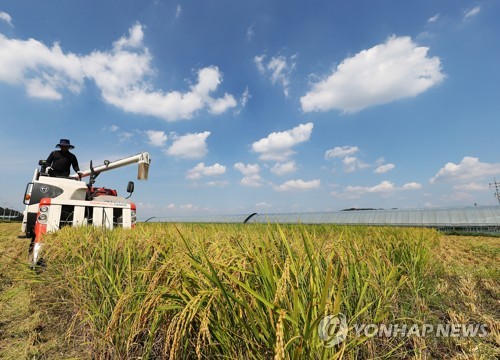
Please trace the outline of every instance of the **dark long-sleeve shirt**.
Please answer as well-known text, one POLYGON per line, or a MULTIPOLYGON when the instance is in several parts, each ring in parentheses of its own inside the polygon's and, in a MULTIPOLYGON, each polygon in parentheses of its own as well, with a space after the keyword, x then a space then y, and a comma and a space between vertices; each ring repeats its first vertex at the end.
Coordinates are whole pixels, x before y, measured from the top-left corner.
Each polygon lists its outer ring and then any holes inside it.
POLYGON ((77 172, 80 171, 77 159, 75 155, 68 151, 57 150, 52 152, 49 156, 46 161, 46 166, 52 168, 53 170, 52 176, 69 176, 71 165, 76 173, 77 172))

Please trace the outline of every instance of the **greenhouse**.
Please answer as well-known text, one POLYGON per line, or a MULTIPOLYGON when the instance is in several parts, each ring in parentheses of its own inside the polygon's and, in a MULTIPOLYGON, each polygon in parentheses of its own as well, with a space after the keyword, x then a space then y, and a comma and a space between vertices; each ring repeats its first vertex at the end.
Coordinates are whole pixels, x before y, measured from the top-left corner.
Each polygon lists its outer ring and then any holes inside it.
POLYGON ((293 223, 314 224, 368 225, 379 226, 395 226, 428 227, 446 231, 495 232, 500 232, 500 206, 474 206, 476 207, 450 208, 408 209, 374 210, 357 210, 326 212, 294 213, 257 213, 237 215, 223 215, 185 216, 162 218, 154 218, 154 222, 195 222, 218 223, 272 223, 289 224, 293 223))

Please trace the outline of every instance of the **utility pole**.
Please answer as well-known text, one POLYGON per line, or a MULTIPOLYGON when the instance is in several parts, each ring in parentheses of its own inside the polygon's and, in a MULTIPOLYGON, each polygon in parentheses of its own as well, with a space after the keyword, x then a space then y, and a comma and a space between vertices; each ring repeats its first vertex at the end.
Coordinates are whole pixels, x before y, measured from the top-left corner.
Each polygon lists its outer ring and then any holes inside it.
POLYGON ((494 178, 494 182, 493 183, 489 183, 489 186, 494 188, 495 190, 493 196, 496 197, 500 206, 500 182, 499 184, 496 180, 496 178, 494 178))

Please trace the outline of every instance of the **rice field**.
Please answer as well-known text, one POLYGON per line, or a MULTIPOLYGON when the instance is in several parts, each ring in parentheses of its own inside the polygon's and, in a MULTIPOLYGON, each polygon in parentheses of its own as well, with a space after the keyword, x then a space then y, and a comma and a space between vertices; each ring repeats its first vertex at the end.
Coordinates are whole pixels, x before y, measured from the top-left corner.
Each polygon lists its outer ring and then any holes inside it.
MULTIPOLYGON (((46 237, 44 256, 47 266, 38 272, 29 271, 21 261, 15 261, 17 270, 2 270, 0 277, 16 276, 17 280, 0 288, 1 300, 9 287, 22 288, 29 301, 23 319, 32 325, 28 346, 18 345, 18 353, 23 352, 31 358, 154 359, 408 359, 455 358, 490 359, 500 355, 498 238, 475 239, 444 236, 436 231, 428 229, 355 226, 250 224, 155 224, 140 224, 133 230, 106 230, 91 228, 67 228, 46 237), (360 331, 360 324, 405 326, 409 324, 484 324, 485 336, 466 337, 412 336, 386 336, 360 331), (325 319, 346 319, 342 337, 336 323, 325 328, 325 319)), ((14 350, 1 350, 5 331, 0 318, 0 357, 14 356, 14 350)))

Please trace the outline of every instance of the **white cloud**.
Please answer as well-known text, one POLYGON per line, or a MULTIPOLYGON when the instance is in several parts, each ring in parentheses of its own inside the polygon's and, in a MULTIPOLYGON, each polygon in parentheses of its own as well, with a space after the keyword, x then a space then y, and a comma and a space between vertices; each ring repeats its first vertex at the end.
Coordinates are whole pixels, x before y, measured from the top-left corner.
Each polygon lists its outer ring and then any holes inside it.
POLYGON ((241 184, 245 186, 252 187, 259 187, 263 185, 263 181, 260 175, 258 174, 251 174, 243 177, 240 181, 241 184))
POLYGON ((352 57, 343 60, 333 73, 325 79, 312 85, 312 89, 301 98, 302 111, 306 112, 315 111, 325 111, 338 108, 344 112, 355 112, 373 105, 388 103, 401 98, 413 97, 442 82, 445 76, 441 71, 440 58, 427 56, 429 48, 417 46, 410 37, 400 37, 392 36, 384 43, 362 51, 352 57))
MULTIPOLYGON (((154 116, 170 121, 192 118, 197 112, 205 108, 211 113, 217 115, 222 113, 231 108, 236 106, 236 101, 232 95, 226 93, 223 98, 214 98, 209 95, 216 90, 222 81, 222 75, 217 67, 213 66, 203 68, 198 71, 197 83, 191 86, 188 92, 173 91, 166 93, 159 91, 152 91, 152 85, 148 84, 147 77, 152 75, 153 71, 150 64, 152 60, 147 48, 142 48, 142 53, 134 53, 123 49, 115 44, 115 50, 111 53, 104 53, 96 52, 85 58, 83 62, 85 71, 96 83, 101 90, 102 96, 105 101, 127 112, 154 116)), ((121 44, 135 44, 138 40, 130 41, 126 39, 117 41, 121 44)))
POLYGON ((0 34, 0 81, 15 85, 24 85, 29 95, 29 96, 56 100, 62 98, 61 91, 66 90, 78 93, 83 85, 84 75, 81 65, 80 59, 74 54, 65 54, 57 43, 50 49, 43 44, 33 39, 23 40, 14 40, 8 39, 2 34, 0 34))
POLYGON ((246 87, 242 95, 240 100, 241 108, 245 108, 247 104, 251 97, 251 95, 249 92, 249 91, 248 87, 246 87))
MULTIPOLYGON (((343 158, 342 161, 343 167, 345 172, 352 172, 372 166, 364 162, 357 157, 352 155, 356 154, 360 149, 356 146, 343 146, 339 147, 325 151, 325 159, 339 158, 343 158)), ((385 161, 383 157, 376 160, 375 164, 376 168, 373 173, 385 173, 395 168, 395 164, 384 164, 385 161)))
POLYGON ((10 15, 8 13, 4 12, 0 12, 0 20, 3 21, 4 21, 11 26, 12 26, 12 19, 10 15))
POLYGON ((196 159, 203 158, 208 152, 206 141, 211 132, 207 131, 201 133, 197 133, 180 136, 173 134, 174 141, 172 145, 165 151, 166 155, 175 156, 188 159, 196 159))
POLYGON ((415 182, 411 182, 403 185, 402 188, 404 190, 417 190, 422 188, 422 185, 419 183, 415 182))
POLYGON ((211 166, 207 166, 202 162, 201 162, 187 172, 186 178, 190 180, 198 180, 205 176, 215 176, 224 174, 226 171, 226 167, 217 163, 211 166))
POLYGON ((471 183, 453 185, 453 190, 472 191, 485 191, 489 190, 489 188, 488 184, 484 183, 470 182, 471 183))
POLYGON ((164 146, 168 138, 166 134, 162 131, 148 130, 145 132, 148 138, 148 141, 150 145, 160 147, 164 146))
POLYGON ((272 205, 266 202, 258 202, 260 203, 256 203, 255 206, 257 207, 268 208, 272 207, 272 205))
POLYGON ((290 162, 281 163, 277 163, 272 167, 270 171, 276 175, 281 176, 288 174, 293 173, 297 171, 297 167, 295 161, 288 161, 290 162))
POLYGON ((222 74, 215 65, 199 69, 197 83, 191 86, 187 92, 173 91, 165 93, 160 90, 154 90, 153 86, 148 80, 154 73, 151 54, 143 42, 144 35, 142 24, 136 24, 129 29, 128 36, 124 36, 114 42, 110 51, 96 51, 84 56, 64 52, 57 42, 50 48, 35 39, 24 40, 8 39, 0 33, 0 81, 25 86, 28 96, 54 100, 61 100, 65 91, 79 93, 84 85, 86 79, 93 80, 100 91, 103 101, 113 105, 124 111, 144 115, 154 116, 170 121, 192 118, 197 112, 206 109, 216 116, 237 105, 233 96, 227 93, 219 99, 212 96, 222 82, 222 74))
POLYGON ((301 179, 296 179, 298 180, 290 180, 278 186, 274 187, 276 191, 289 191, 308 190, 315 189, 320 187, 320 180, 318 179, 313 180, 309 181, 305 181, 301 179))
POLYGON ((385 158, 383 157, 378 158, 375 162, 375 165, 378 166, 384 165, 385 163, 385 158))
POLYGON ((117 134, 118 138, 118 141, 121 143, 125 142, 132 138, 133 138, 134 134, 130 132, 129 132, 124 131, 117 134))
POLYGON ((178 4, 176 8, 176 13, 175 18, 179 18, 181 16, 182 12, 182 8, 180 4, 178 4))
POLYGON ((246 176, 258 174, 260 172, 260 168, 258 164, 248 164, 246 165, 240 162, 239 162, 235 164, 234 164, 233 168, 241 172, 242 174, 246 176))
POLYGON ((437 14, 436 14, 428 19, 428 22, 431 23, 435 22, 439 19, 440 15, 438 12, 437 14))
POLYGON ((213 187, 224 187, 228 185, 229 185, 229 181, 225 180, 223 181, 211 181, 207 182, 207 185, 213 187))
POLYGON ((282 132, 272 132, 269 136, 258 141, 252 144, 252 150, 255 152, 260 153, 260 159, 265 160, 286 161, 289 157, 295 153, 292 149, 295 145, 309 140, 313 127, 313 123, 308 123, 306 124, 302 124, 290 130, 282 132))
POLYGON ((144 35, 142 25, 137 23, 129 29, 129 37, 124 36, 120 38, 120 39, 113 43, 113 48, 114 52, 118 52, 123 51, 127 49, 139 49, 143 48, 143 39, 144 35))
POLYGON ((218 115, 224 113, 227 109, 236 107, 237 103, 235 99, 232 95, 226 93, 223 98, 215 99, 210 99, 208 100, 209 112, 215 115, 218 115))
POLYGON ((393 183, 389 181, 382 181, 380 184, 370 187, 348 186, 347 189, 348 192, 356 192, 381 193, 392 192, 395 188, 394 183, 393 183))
POLYGON ((244 176, 240 181, 241 184, 245 186, 254 187, 262 186, 262 179, 259 174, 260 168, 258 164, 248 164, 246 165, 240 162, 237 163, 232 167, 241 172, 244 176))
POLYGON ((255 24, 251 24, 247 29, 246 34, 247 41, 251 41, 253 39, 255 32, 254 30, 255 24))
POLYGON ((342 161, 345 172, 353 172, 357 170, 363 169, 369 166, 369 165, 358 159, 358 157, 352 155, 358 152, 359 148, 356 146, 342 146, 340 147, 336 147, 325 152, 325 159, 339 158, 343 158, 342 161))
POLYGON ((258 71, 262 74, 264 74, 266 72, 266 68, 264 65, 264 63, 265 55, 259 55, 254 57, 254 63, 256 64, 258 71))
POLYGON ((358 147, 356 146, 342 146, 340 147, 336 147, 333 149, 327 150, 325 153, 325 159, 338 158, 347 157, 345 156, 351 155, 359 151, 358 147))
POLYGON ((184 204, 179 206, 181 210, 194 211, 198 210, 198 207, 192 204, 184 204))
POLYGON ((385 173, 395 168, 395 165, 391 163, 387 163, 389 164, 384 164, 377 167, 374 171, 374 173, 380 174, 385 173))
POLYGON ((161 91, 151 91, 152 87, 147 81, 147 77, 153 74, 151 63, 152 59, 147 48, 142 45, 143 35, 142 26, 138 24, 129 30, 130 38, 124 37, 115 42, 113 51, 109 53, 94 52, 84 60, 84 68, 89 77, 93 79, 101 90, 102 96, 105 101, 118 107, 125 111, 140 114, 150 115, 162 118, 168 121, 192 118, 196 112, 206 107, 212 114, 219 114, 231 107, 236 106, 236 102, 231 95, 225 94, 223 98, 216 99, 211 97, 210 93, 216 90, 222 81, 222 76, 218 68, 214 66, 202 68, 198 72, 198 80, 196 84, 191 86, 190 91, 183 93, 175 90, 165 94, 161 91), (124 48, 137 48, 137 53, 124 48))
POLYGON ((294 61, 296 56, 295 55, 288 59, 283 56, 272 57, 266 64, 265 60, 267 55, 260 55, 254 57, 254 61, 258 69, 261 74, 269 76, 271 81, 273 85, 279 83, 283 88, 284 94, 287 98, 289 95, 290 77, 296 65, 294 61))
POLYGON ((467 20, 471 18, 472 17, 476 16, 481 10, 482 9, 478 6, 475 6, 475 7, 466 11, 464 15, 464 20, 467 20))
POLYGON ((57 81, 51 81, 56 79, 50 79, 46 78, 44 83, 41 79, 34 79, 26 80, 26 89, 27 93, 30 97, 51 100, 61 100, 64 96, 56 90, 58 86, 57 81))
POLYGON ((399 191, 406 190, 416 190, 421 189, 421 185, 415 182, 407 183, 400 187, 395 186, 393 182, 387 181, 383 181, 376 185, 370 187, 356 186, 352 186, 350 185, 345 188, 343 192, 338 192, 336 191, 331 194, 337 197, 345 199, 355 199, 360 197, 365 194, 381 194, 388 195, 399 191))
POLYGON ((434 183, 440 181, 462 181, 475 180, 491 176, 500 174, 500 163, 481 163, 479 159, 480 158, 465 156, 459 164, 449 162, 442 168, 438 172, 434 177, 430 179, 430 183, 434 183))
POLYGON ((363 162, 356 157, 351 156, 347 156, 342 160, 344 167, 344 171, 347 172, 353 172, 357 170, 363 169, 369 166, 369 165, 363 162))

